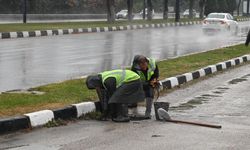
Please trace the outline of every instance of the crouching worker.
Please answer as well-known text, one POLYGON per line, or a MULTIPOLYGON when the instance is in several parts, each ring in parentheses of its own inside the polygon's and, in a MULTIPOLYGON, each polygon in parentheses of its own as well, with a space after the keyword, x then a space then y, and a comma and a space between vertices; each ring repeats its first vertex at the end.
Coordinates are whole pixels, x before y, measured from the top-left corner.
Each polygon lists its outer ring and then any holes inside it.
MULTIPOLYGON (((146 100, 146 104, 145 119, 150 119, 151 117, 151 111, 154 95, 154 88, 159 82, 158 83, 159 74, 159 70, 155 60, 150 58, 148 58, 142 55, 136 55, 134 58, 131 70, 137 73, 140 77, 143 84, 143 89, 145 93, 146 100)), ((137 110, 137 105, 134 104, 133 109, 136 109, 134 112, 136 113, 137 110)))
POLYGON ((101 104, 102 120, 106 120, 107 118, 111 117, 113 121, 118 122, 127 122, 131 120, 128 116, 128 104, 140 102, 144 100, 144 93, 142 87, 141 81, 140 80, 140 76, 133 72, 129 70, 113 70, 111 71, 106 71, 94 76, 88 76, 87 79, 86 84, 89 89, 96 89, 101 104))

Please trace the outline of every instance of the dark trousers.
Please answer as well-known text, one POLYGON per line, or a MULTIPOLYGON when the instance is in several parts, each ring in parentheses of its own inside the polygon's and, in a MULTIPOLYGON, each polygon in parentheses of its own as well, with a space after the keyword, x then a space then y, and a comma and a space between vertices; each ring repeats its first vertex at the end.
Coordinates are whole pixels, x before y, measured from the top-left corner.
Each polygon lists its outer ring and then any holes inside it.
MULTIPOLYGON (((144 84, 143 86, 143 90, 144 92, 145 98, 154 98, 154 90, 152 86, 148 84, 144 84)), ((129 103, 128 108, 133 108, 137 107, 137 103, 132 103, 134 104, 130 104, 129 103)))
POLYGON ((100 91, 102 92, 97 95, 102 95, 100 99, 101 105, 101 111, 104 117, 108 118, 112 117, 110 118, 116 118, 118 116, 127 116, 128 112, 128 105, 126 104, 117 103, 113 103, 109 104, 109 99, 110 99, 106 90, 104 90, 104 89, 100 91))

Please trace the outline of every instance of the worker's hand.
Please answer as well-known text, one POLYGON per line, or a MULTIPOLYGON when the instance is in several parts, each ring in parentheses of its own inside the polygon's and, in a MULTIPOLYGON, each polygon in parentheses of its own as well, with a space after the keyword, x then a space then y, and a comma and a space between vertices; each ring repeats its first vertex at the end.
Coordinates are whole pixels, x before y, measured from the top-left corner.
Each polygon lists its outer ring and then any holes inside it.
POLYGON ((152 87, 156 87, 159 81, 155 78, 154 79, 150 81, 150 84, 152 87))

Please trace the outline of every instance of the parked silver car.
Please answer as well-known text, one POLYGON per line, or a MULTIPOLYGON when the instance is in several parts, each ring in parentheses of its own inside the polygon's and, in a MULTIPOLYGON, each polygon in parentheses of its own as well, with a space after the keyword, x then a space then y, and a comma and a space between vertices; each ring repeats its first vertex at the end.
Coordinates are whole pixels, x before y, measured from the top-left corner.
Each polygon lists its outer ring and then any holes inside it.
POLYGON ((219 31, 228 31, 232 33, 237 34, 238 32, 238 22, 234 20, 233 16, 231 14, 227 13, 210 13, 203 21, 202 28, 204 33, 209 34, 213 34, 218 32, 219 31))
MULTIPOLYGON (((189 17, 189 9, 186 9, 183 14, 184 19, 185 17, 189 17)), ((193 16, 196 17, 197 13, 193 8, 193 16)))
MULTIPOLYGON (((116 15, 116 18, 119 19, 127 19, 128 17, 128 10, 123 10, 119 11, 116 15)), ((134 16, 135 15, 131 16, 134 17, 134 16)))

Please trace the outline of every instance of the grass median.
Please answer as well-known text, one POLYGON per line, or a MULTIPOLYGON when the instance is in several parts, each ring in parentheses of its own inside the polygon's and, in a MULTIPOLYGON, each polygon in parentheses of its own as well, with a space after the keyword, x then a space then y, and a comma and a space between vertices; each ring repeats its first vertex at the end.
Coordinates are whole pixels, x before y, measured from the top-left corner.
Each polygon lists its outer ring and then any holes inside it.
MULTIPOLYGON (((46 109, 51 109, 63 107, 73 103, 97 100, 97 96, 94 91, 88 90, 85 84, 85 79, 76 79, 59 83, 55 83, 31 89, 32 90, 44 92, 44 94, 40 95, 29 94, 5 93, 0 94, 0 117, 3 117, 15 115, 19 115, 24 113, 46 109)), ((162 79, 168 77, 177 75, 196 70, 200 68, 233 58, 246 54, 250 54, 250 49, 241 44, 241 45, 232 46, 218 49, 206 52, 199 53, 172 59, 161 61, 158 63, 162 79)))
MULTIPOLYGON (((113 23, 108 23, 105 21, 101 21, 81 22, 73 22, 53 23, 30 23, 24 24, 20 23, 6 24, 0 24, 0 32, 8 32, 27 31, 43 30, 62 29, 81 28, 100 27, 107 27, 118 26, 129 25, 146 24, 150 24, 165 23, 174 22, 174 19, 162 20, 164 19, 154 19, 150 21, 144 20, 135 20, 131 22, 129 22, 126 20, 119 20, 113 23)), ((190 21, 197 21, 201 19, 190 19, 184 18, 180 20, 183 22, 190 21)))

